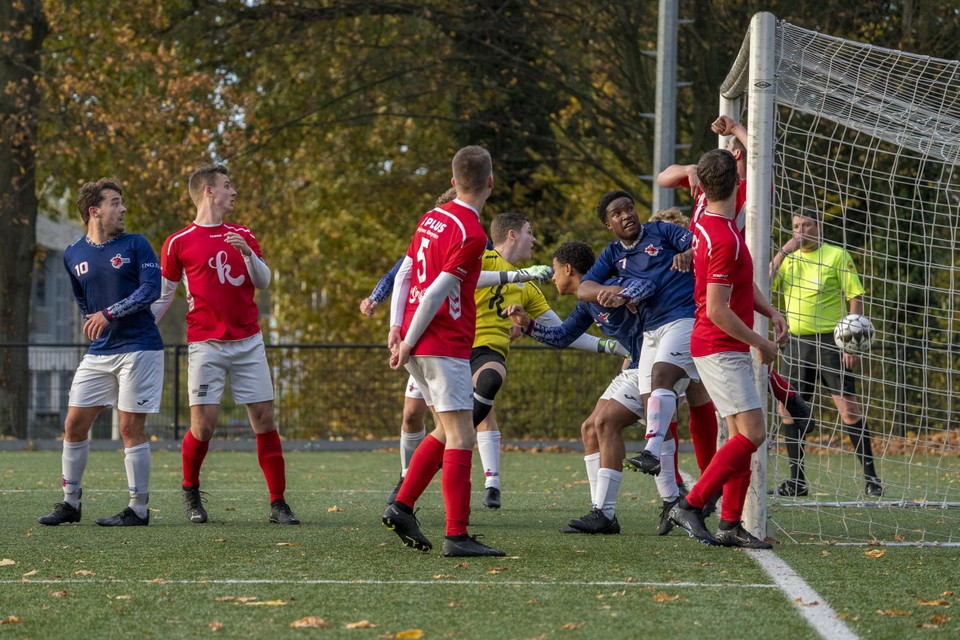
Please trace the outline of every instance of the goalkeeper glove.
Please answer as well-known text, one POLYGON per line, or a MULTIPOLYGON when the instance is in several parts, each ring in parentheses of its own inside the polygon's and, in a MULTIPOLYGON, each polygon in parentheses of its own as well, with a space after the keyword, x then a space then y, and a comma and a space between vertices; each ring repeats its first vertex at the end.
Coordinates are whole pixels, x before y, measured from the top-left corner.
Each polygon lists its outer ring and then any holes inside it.
POLYGON ((616 296, 626 299, 628 304, 637 304, 650 297, 656 290, 656 286, 650 281, 646 279, 636 278, 632 278, 624 281, 624 287, 616 296))
POLYGON ((510 272, 508 272, 508 282, 523 282, 536 281, 542 284, 550 280, 553 274, 552 267, 545 265, 537 265, 510 272))
POLYGON ((598 353, 610 353, 625 358, 630 357, 629 353, 618 341, 611 339, 599 339, 598 344, 598 353))

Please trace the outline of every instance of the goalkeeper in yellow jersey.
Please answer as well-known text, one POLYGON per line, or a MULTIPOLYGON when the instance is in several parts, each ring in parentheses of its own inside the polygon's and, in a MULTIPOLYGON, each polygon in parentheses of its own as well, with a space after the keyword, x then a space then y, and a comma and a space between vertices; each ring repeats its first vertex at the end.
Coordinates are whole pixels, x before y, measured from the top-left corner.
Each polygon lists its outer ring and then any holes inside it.
MULTIPOLYGON (((500 284, 475 289, 477 311, 476 334, 471 355, 471 369, 473 373, 474 397, 473 418, 477 431, 477 444, 485 476, 485 506, 494 509, 501 507, 500 477, 500 431, 493 408, 496 395, 506 380, 505 364, 511 342, 520 331, 505 312, 509 306, 518 305, 539 324, 549 326, 562 324, 561 319, 548 305, 541 290, 532 282, 510 283, 504 279, 500 284)), ((527 217, 517 213, 502 213, 493 220, 489 231, 494 248, 486 250, 482 258, 482 270, 503 272, 516 270, 515 264, 531 258, 536 240, 527 217)), ((617 342, 584 334, 570 345, 575 348, 627 357, 628 351, 617 342)))

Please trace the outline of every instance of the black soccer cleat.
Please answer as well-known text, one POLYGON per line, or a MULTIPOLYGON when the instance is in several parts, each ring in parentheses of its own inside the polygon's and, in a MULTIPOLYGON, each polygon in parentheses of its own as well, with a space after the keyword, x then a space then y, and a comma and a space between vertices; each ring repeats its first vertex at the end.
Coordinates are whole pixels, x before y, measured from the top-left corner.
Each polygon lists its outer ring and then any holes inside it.
POLYGON ((388 505, 392 505, 396 500, 398 494, 403 482, 404 478, 405 477, 401 476, 397 483, 395 487, 388 495, 386 502, 388 505))
POLYGON ((707 500, 701 510, 702 517, 704 520, 711 515, 716 512, 717 504, 722 497, 722 490, 716 493, 711 499, 707 500))
POLYGON ((268 520, 272 523, 291 525, 299 525, 300 521, 293 513, 288 504, 282 499, 271 501, 271 512, 268 520))
POLYGON ((149 510, 144 518, 140 518, 132 508, 128 507, 119 513, 113 516, 99 518, 95 521, 97 525, 104 526, 147 526, 149 523, 149 510))
POLYGON ((669 511, 669 520, 674 524, 686 530, 690 536, 696 539, 697 541, 710 546, 717 546, 717 541, 705 527, 701 510, 693 507, 688 508, 684 508, 678 503, 669 511))
POLYGON ((669 534, 672 530, 674 526, 672 522, 670 522, 669 515, 672 508, 678 504, 680 499, 679 497, 671 501, 663 501, 659 523, 656 532, 657 536, 663 536, 669 534))
POLYGON ((465 534, 461 536, 446 537, 443 543, 443 555, 447 557, 474 557, 478 556, 497 557, 502 557, 506 555, 505 551, 498 550, 488 546, 478 541, 476 536, 471 536, 465 534))
POLYGON ((678 483, 679 498, 685 498, 689 493, 689 489, 685 483, 678 483))
POLYGON ((414 514, 407 513, 401 510, 394 504, 387 508, 382 517, 382 525, 395 532, 400 538, 404 546, 410 547, 422 552, 426 552, 432 550, 432 543, 424 536, 419 527, 419 523, 414 514))
MULTIPOLYGON (((78 523, 81 519, 81 515, 82 503, 76 508, 64 501, 56 504, 51 513, 38 517, 37 522, 42 525, 55 526, 65 523, 78 523)), ((82 496, 82 491, 78 497, 82 496)))
POLYGON ((661 468, 660 459, 645 450, 632 458, 625 459, 623 463, 623 468, 635 471, 639 471, 651 475, 659 475, 661 468))
POLYGON ((809 492, 809 488, 804 480, 792 479, 787 479, 780 484, 775 491, 776 495, 783 497, 794 497, 807 496, 809 492))
POLYGON ((880 479, 877 477, 867 477, 866 481, 865 490, 867 496, 879 498, 883 496, 883 488, 880 479))
POLYGON ((198 486, 192 486, 188 487, 183 487, 181 493, 185 511, 186 518, 193 523, 206 523, 208 519, 207 513, 202 503, 205 501, 205 493, 200 491, 198 486))
POLYGON ((727 530, 719 529, 716 534, 715 540, 720 546, 750 549, 772 549, 772 544, 758 538, 745 529, 740 521, 735 528, 727 530))
POLYGON ((812 412, 810 407, 805 400, 801 397, 799 393, 794 392, 787 400, 784 405, 800 434, 801 438, 811 430, 812 426, 812 412))
POLYGON ((581 518, 572 520, 568 524, 568 526, 576 529, 582 533, 591 534, 619 534, 621 530, 619 523, 615 515, 612 519, 606 516, 601 509, 594 507, 591 511, 581 518))
POLYGON ((499 509, 501 506, 501 492, 499 488, 493 487, 487 487, 485 493, 483 503, 487 508, 494 509, 499 509))

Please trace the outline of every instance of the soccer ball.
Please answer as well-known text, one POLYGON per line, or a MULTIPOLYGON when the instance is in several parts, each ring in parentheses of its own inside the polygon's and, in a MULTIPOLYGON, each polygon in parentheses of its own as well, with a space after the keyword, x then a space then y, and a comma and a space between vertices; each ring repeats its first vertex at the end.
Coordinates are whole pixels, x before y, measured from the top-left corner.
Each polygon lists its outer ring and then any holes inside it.
POLYGON ((867 317, 859 314, 849 314, 839 321, 834 330, 834 342, 843 352, 854 354, 868 353, 876 336, 875 328, 867 317))

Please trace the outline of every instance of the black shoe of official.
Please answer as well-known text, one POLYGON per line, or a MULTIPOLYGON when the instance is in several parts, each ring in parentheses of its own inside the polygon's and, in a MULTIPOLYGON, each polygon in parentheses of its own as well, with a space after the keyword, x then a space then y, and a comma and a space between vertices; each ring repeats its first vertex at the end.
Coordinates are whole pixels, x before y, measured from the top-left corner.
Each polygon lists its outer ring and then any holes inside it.
POLYGON ((461 536, 446 537, 443 543, 443 555, 447 557, 462 557, 483 556, 502 557, 506 555, 505 551, 498 550, 488 546, 478 541, 476 536, 470 536, 465 534, 461 536))
POLYGON ((485 491, 485 495, 483 503, 487 508, 494 509, 499 509, 501 506, 501 492, 499 488, 493 487, 487 487, 485 491))
POLYGON ((208 519, 207 513, 202 503, 205 501, 204 493, 199 490, 199 486, 192 486, 188 487, 183 487, 181 493, 185 511, 186 518, 193 523, 206 523, 208 519))
POLYGON ((867 496, 879 498, 883 496, 883 488, 880 479, 877 477, 867 477, 866 481, 865 490, 867 496))
POLYGON ((645 450, 632 458, 625 459, 623 463, 623 468, 635 471, 639 471, 651 475, 659 475, 661 468, 660 459, 645 450))
MULTIPOLYGON (((56 526, 63 523, 78 523, 81 519, 81 512, 82 504, 75 508, 67 502, 56 503, 51 513, 38 517, 37 522, 43 525, 52 526, 56 526)), ((82 495, 82 489, 79 495, 78 498, 82 495)))
POLYGON ((404 478, 405 477, 401 476, 396 485, 394 489, 391 491, 386 500, 387 505, 392 505, 396 500, 398 494, 403 482, 404 478))
POLYGON ((271 501, 271 512, 268 520, 272 523, 294 525, 299 525, 300 521, 293 513, 288 504, 282 499, 271 501))
POLYGON ((718 543, 711 533, 705 527, 701 510, 693 507, 683 508, 679 502, 669 511, 669 520, 674 524, 686 530, 690 536, 695 538, 697 541, 710 546, 716 546, 718 543))
POLYGON ((806 434, 811 430, 812 422, 812 412, 810 407, 805 400, 801 397, 799 393, 794 392, 787 400, 784 405, 800 434, 806 434))
POLYGON ((398 508, 396 504, 388 506, 382 517, 382 524, 397 534, 405 546, 424 552, 432 550, 432 543, 424 536, 419 527, 419 523, 414 514, 405 512, 398 508))
POLYGON ((671 501, 663 501, 663 505, 661 510, 659 523, 656 532, 657 536, 663 536, 671 532, 674 526, 672 522, 670 522, 669 515, 672 508, 678 504, 680 499, 679 497, 671 501))
POLYGON ((113 516, 99 518, 95 521, 97 525, 104 526, 147 526, 149 523, 149 510, 144 518, 139 517, 132 508, 128 507, 119 513, 113 516))
POLYGON ((807 484, 804 480, 792 479, 786 479, 776 488, 776 495, 783 497, 790 497, 807 496, 809 492, 807 484))
POLYGON ((719 529, 716 534, 715 540, 720 546, 750 549, 772 549, 772 544, 758 538, 745 529, 740 521, 735 528, 727 530, 719 529))
POLYGON ((621 530, 619 523, 615 515, 612 519, 608 517, 598 508, 594 508, 582 518, 571 520, 567 525, 578 530, 582 533, 591 534, 619 534, 621 530))

